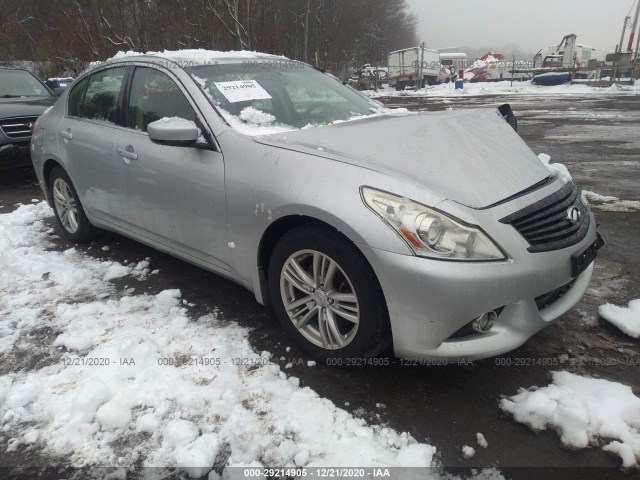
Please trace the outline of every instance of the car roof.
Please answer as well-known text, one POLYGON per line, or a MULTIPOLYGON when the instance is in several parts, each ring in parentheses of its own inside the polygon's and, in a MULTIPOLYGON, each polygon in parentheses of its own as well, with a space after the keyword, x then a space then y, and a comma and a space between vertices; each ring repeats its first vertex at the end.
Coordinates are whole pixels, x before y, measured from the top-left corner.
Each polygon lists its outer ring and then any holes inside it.
POLYGON ((216 64, 233 63, 239 63, 243 61, 270 61, 279 60, 290 61, 287 57, 252 51, 219 51, 199 49, 186 49, 173 51, 167 50, 160 52, 149 52, 145 53, 133 52, 120 52, 105 62, 97 64, 102 65, 105 63, 114 63, 126 61, 139 61, 152 62, 156 60, 170 61, 184 68, 195 66, 203 66, 216 64))
POLYGON ((29 70, 23 67, 14 64, 10 62, 0 62, 0 68, 6 69, 19 70, 23 70, 28 72, 31 73, 29 70))

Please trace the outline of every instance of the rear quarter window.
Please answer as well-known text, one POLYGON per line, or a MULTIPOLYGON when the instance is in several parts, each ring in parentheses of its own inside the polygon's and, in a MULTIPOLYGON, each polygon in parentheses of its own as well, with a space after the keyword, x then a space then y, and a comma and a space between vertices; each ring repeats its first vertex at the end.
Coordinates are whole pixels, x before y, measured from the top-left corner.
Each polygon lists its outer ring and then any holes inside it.
POLYGON ((69 94, 68 105, 68 116, 80 117, 81 108, 84 95, 88 81, 88 78, 85 78, 75 85, 72 88, 69 94))

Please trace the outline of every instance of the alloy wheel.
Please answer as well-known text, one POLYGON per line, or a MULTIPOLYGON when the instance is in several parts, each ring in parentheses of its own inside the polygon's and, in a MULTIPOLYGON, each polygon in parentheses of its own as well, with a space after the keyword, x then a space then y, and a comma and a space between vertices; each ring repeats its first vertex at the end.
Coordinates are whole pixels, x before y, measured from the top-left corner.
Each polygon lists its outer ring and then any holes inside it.
POLYGON ((52 191, 55 208, 63 227, 71 234, 75 233, 78 229, 78 206, 70 187, 64 179, 60 178, 56 178, 54 182, 52 191))
POLYGON ((302 250, 291 254, 282 267, 280 278, 280 290, 283 303, 290 320, 299 332, 309 341, 319 347, 329 350, 335 350, 343 348, 350 344, 358 330, 360 318, 360 310, 356 293, 350 280, 338 263, 327 255, 315 250, 302 250))

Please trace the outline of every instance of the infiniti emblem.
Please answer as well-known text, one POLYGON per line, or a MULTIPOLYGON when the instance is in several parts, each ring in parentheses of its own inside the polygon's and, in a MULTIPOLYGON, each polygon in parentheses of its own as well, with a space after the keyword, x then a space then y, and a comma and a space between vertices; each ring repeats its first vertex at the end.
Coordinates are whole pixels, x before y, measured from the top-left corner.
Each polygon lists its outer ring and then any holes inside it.
POLYGON ((573 206, 568 209, 566 219, 570 221, 571 223, 575 224, 579 222, 581 218, 581 213, 577 206, 573 206))

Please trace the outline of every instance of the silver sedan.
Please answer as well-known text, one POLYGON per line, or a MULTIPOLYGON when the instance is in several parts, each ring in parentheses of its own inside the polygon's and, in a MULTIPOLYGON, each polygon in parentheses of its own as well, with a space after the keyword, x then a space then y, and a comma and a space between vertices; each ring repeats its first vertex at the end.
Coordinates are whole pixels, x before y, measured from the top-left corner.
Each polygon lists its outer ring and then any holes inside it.
POLYGON ((264 54, 196 51, 119 56, 84 73, 36 123, 31 153, 39 181, 68 239, 86 243, 105 230, 117 232, 226 277, 251 290, 260 304, 271 305, 288 335, 311 355, 322 360, 371 358, 392 344, 396 356, 421 359, 478 359, 511 351, 573 307, 587 290, 600 240, 590 209, 582 203, 577 186, 551 174, 516 133, 509 108, 412 114, 386 109, 331 76, 302 63, 264 54))

